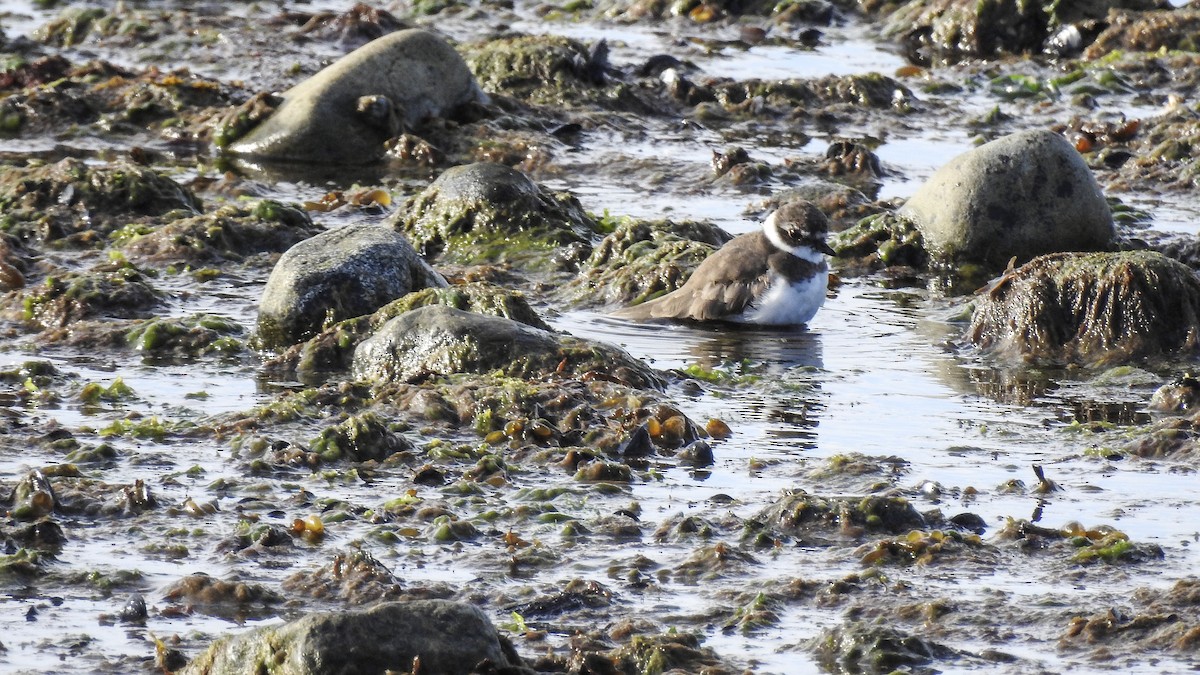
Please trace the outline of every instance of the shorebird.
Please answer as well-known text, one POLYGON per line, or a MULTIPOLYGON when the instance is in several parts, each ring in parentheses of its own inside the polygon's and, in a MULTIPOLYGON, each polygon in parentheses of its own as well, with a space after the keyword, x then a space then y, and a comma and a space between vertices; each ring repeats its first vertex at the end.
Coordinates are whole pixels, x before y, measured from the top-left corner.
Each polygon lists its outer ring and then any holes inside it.
POLYGON ((800 325, 810 321, 824 302, 828 281, 828 268, 824 255, 836 255, 825 241, 829 222, 816 206, 806 201, 793 201, 783 205, 768 216, 760 230, 735 237, 703 261, 684 285, 669 294, 641 304, 614 312, 611 316, 640 321, 659 319, 727 322, 766 325, 800 325))

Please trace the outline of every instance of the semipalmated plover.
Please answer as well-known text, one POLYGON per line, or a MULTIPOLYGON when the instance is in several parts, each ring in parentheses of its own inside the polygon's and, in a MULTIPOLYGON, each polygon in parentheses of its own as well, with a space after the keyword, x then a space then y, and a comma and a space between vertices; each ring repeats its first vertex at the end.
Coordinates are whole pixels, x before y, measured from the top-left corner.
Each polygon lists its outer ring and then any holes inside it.
POLYGON ((765 220, 761 230, 737 236, 703 261, 683 286, 660 298, 614 312, 612 316, 641 321, 655 319, 714 321, 768 325, 797 325, 809 322, 825 300, 828 281, 828 268, 824 256, 836 254, 825 241, 829 224, 823 213, 808 201, 794 201, 782 205, 765 220))

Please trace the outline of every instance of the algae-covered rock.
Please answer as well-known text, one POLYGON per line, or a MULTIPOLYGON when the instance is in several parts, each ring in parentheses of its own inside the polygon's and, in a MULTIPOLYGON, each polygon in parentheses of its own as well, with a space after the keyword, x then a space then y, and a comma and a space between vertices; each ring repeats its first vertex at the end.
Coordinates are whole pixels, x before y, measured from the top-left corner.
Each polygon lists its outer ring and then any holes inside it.
POLYGON ((230 260, 239 261, 258 253, 284 251, 303 240, 319 234, 323 228, 313 223, 305 211, 271 200, 262 200, 252 205, 228 204, 210 213, 176 220, 156 229, 134 226, 113 233, 127 255, 136 260, 200 265, 230 260))
POLYGON ((349 368, 357 345, 390 319, 417 308, 432 305, 442 305, 480 314, 502 317, 547 331, 552 330, 528 303, 524 295, 519 292, 484 283, 469 283, 445 288, 428 288, 410 293, 382 307, 370 315, 346 320, 328 327, 312 338, 287 350, 267 367, 295 371, 302 376, 312 376, 349 368))
POLYGON ((702 646, 701 636, 691 633, 672 631, 670 633, 651 635, 635 635, 627 645, 614 651, 611 658, 615 665, 622 668, 615 672, 661 673, 689 673, 722 672, 722 663, 712 648, 702 646))
POLYGON ((606 17, 617 19, 623 23, 641 20, 665 20, 685 18, 695 23, 732 22, 730 17, 745 17, 744 22, 754 18, 753 24, 768 21, 779 24, 828 25, 834 16, 834 5, 824 0, 597 0, 591 4, 606 17))
POLYGON ((66 239, 81 244, 104 241, 88 233, 104 235, 138 217, 164 217, 176 211, 185 216, 195 215, 200 209, 199 201, 189 190, 150 169, 132 164, 89 165, 77 159, 67 158, 56 163, 4 169, 0 175, 0 229, 24 239, 51 241, 66 239))
POLYGON ((499 373, 507 377, 540 378, 559 373, 579 376, 588 371, 611 373, 619 371, 636 387, 661 387, 661 379, 651 369, 617 348, 569 336, 562 336, 507 319, 476 314, 442 306, 426 306, 403 314, 389 321, 354 351, 353 374, 357 378, 379 382, 420 382, 436 377, 461 373, 499 373))
POLYGON ((393 33, 372 41, 283 94, 283 104, 260 125, 227 147, 229 152, 258 159, 349 164, 361 164, 380 160, 385 152, 384 142, 427 118, 443 116, 469 102, 486 100, 460 55, 441 38, 429 32, 415 29, 393 33))
POLYGON ((529 103, 556 106, 576 106, 582 103, 598 104, 610 108, 635 110, 647 107, 629 86, 608 78, 607 45, 600 41, 590 49, 578 41, 566 37, 549 35, 520 35, 489 40, 472 48, 466 55, 468 63, 482 87, 493 94, 504 94, 529 103))
POLYGON ((0 233, 0 292, 5 292, 22 288, 26 282, 25 275, 31 267, 31 252, 15 237, 6 233, 0 233))
POLYGON ((245 330, 243 326, 231 320, 211 315, 200 315, 186 318, 158 318, 139 322, 125 334, 129 346, 148 355, 162 356, 167 355, 196 357, 215 352, 226 354, 240 352, 244 345, 240 338, 245 330))
POLYGON ((1092 565, 1102 563, 1112 565, 1128 565, 1163 559, 1164 555, 1162 548, 1156 544, 1135 543, 1123 532, 1109 525, 1086 527, 1078 522, 1070 522, 1059 528, 1049 528, 1023 520, 1009 518, 1002 529, 996 533, 994 540, 1000 542, 1012 542, 1020 550, 1027 552, 1047 551, 1067 558, 1075 565, 1092 565))
POLYGON ((911 0, 885 19, 884 34, 902 41, 906 47, 909 59, 918 63, 950 63, 973 58, 989 59, 1004 55, 1040 52, 1057 29, 1074 24, 1104 21, 1110 9, 1125 8, 1135 10, 1163 9, 1168 5, 1160 0, 1085 0, 1081 2, 1047 4, 1014 0, 911 0))
POLYGON ((823 497, 810 494, 802 490, 790 490, 756 516, 755 520, 783 534, 815 542, 855 539, 868 532, 898 534, 928 527, 930 523, 905 499, 898 497, 875 496, 859 497, 823 497))
POLYGON ((905 108, 914 96, 908 88, 893 78, 877 73, 848 75, 834 75, 808 80, 791 79, 783 80, 723 80, 710 84, 700 84, 688 94, 687 99, 694 103, 698 100, 716 100, 730 113, 755 112, 765 107, 793 112, 819 106, 828 110, 853 111, 864 108, 880 109, 905 108))
POLYGON ((406 23, 390 12, 379 7, 356 2, 344 11, 336 13, 332 11, 316 11, 300 13, 302 23, 298 32, 311 39, 336 42, 342 45, 357 48, 370 41, 392 32, 409 27, 406 23))
POLYGON ((192 611, 207 615, 245 620, 246 618, 271 616, 276 613, 269 607, 281 602, 282 598, 274 591, 261 584, 216 578, 204 573, 197 573, 185 577, 170 585, 164 592, 164 600, 185 604, 192 611))
POLYGON ((1193 352, 1200 343, 1200 283, 1189 268, 1160 254, 1147 251, 1113 253, 1067 253, 1042 256, 1002 276, 980 295, 966 336, 975 344, 1000 356, 1038 362, 1101 365, 1165 353, 1193 352))
MULTIPOLYGON (((1122 182, 1132 185, 1146 185, 1169 188, 1189 194, 1200 186, 1200 154, 1194 150, 1200 146, 1200 120, 1190 105, 1169 106, 1162 114, 1142 119, 1138 124, 1136 136, 1130 139, 1126 147, 1104 148, 1099 154, 1109 150, 1129 153, 1130 157, 1118 169, 1122 182)), ((1164 64, 1162 60, 1172 60, 1171 56, 1162 57, 1156 54, 1129 57, 1131 61, 1155 64, 1163 68, 1190 68, 1195 55, 1177 55, 1175 64, 1164 64)), ((1200 79, 1200 70, 1193 70, 1200 79)), ((1154 66, 1146 66, 1147 73, 1154 66)), ((1180 256, 1187 262, 1192 262, 1186 257, 1180 256)))
POLYGON ((515 668, 520 666, 518 657, 510 657, 502 645, 497 631, 483 612, 474 606, 443 600, 418 600, 409 602, 388 602, 367 609, 311 614, 282 625, 264 627, 239 635, 219 639, 180 672, 186 675, 254 675, 265 671, 281 675, 321 675, 331 673, 381 673, 385 671, 435 673, 442 675, 466 675, 487 659, 494 668, 515 668))
POLYGON ((840 259, 856 259, 858 265, 869 268, 897 266, 908 266, 920 269, 928 267, 929 259, 920 230, 910 221, 893 213, 880 213, 862 219, 850 228, 830 236, 829 243, 840 259))
POLYGON ((25 288, 18 299, 21 303, 23 318, 43 328, 62 328, 84 319, 100 317, 124 319, 148 318, 153 310, 162 304, 164 297, 149 281, 143 272, 128 264, 102 266, 86 272, 49 277, 41 284, 25 288))
POLYGON ((422 307, 433 305, 445 306, 473 313, 510 319, 532 327, 547 331, 553 330, 529 304, 523 293, 484 282, 474 282, 443 288, 429 288, 411 293, 382 308, 372 316, 372 324, 375 328, 395 316, 422 307))
POLYGON ((362 606, 384 601, 401 599, 404 590, 400 582, 387 567, 366 552, 355 549, 334 554, 330 562, 317 569, 296 572, 285 577, 281 583, 281 589, 303 596, 324 599, 338 599, 350 606, 362 606))
POLYGON ((493 163, 476 163, 448 169, 421 193, 410 199, 396 217, 395 226, 409 236, 415 246, 426 256, 438 256, 441 260, 460 263, 505 262, 542 269, 558 265, 573 267, 590 252, 594 222, 584 213, 576 197, 564 192, 556 193, 539 186, 523 174, 506 166, 493 163))
POLYGON ((343 459, 358 462, 369 460, 382 461, 397 452, 413 449, 412 443, 402 436, 395 433, 374 413, 368 412, 360 415, 350 417, 341 423, 325 429, 310 444, 311 450, 319 455, 323 461, 331 462, 343 459))
POLYGON ((210 135, 209 125, 193 123, 213 116, 212 109, 231 106, 233 88, 223 85, 220 81, 195 74, 184 68, 168 70, 152 66, 139 72, 101 59, 73 64, 58 53, 27 61, 18 58, 0 74, 0 91, 7 95, 0 97, 0 136, 32 140, 46 136, 71 137, 124 137, 128 135, 155 142, 149 147, 135 146, 131 155, 140 163, 158 158, 161 152, 154 148, 172 146, 178 151, 186 144, 198 141, 210 135))
POLYGON ((936 172, 899 210, 899 215, 912 221, 921 232, 927 252, 939 260, 959 262, 980 262, 1001 270, 1013 256, 1024 262, 1038 255, 1062 251, 1084 251, 1105 250, 1112 246, 1115 235, 1110 209, 1098 184, 1079 154, 1064 138, 1050 131, 1036 130, 1011 134, 959 155, 936 172))
POLYGON ((431 287, 446 287, 446 281, 420 257, 404 237, 387 227, 371 224, 358 224, 331 230, 301 242, 284 253, 269 277, 260 304, 257 335, 264 346, 270 348, 290 345, 317 334, 327 325, 344 319, 369 314, 385 304, 414 290, 431 287))
POLYGON ((70 8, 51 21, 37 29, 33 35, 34 39, 47 44, 64 47, 72 46, 80 43, 86 38, 96 22, 108 16, 107 12, 103 9, 97 8, 70 8))
POLYGON ((1136 52, 1157 52, 1161 50, 1173 50, 1189 52, 1200 52, 1200 10, 1181 7, 1172 9, 1156 11, 1114 11, 1108 17, 1108 26, 1084 52, 1084 57, 1088 59, 1099 59, 1117 50, 1136 52))
POLYGON ((677 289, 685 282, 695 268, 716 249, 731 239, 731 235, 713 224, 696 222, 650 221, 625 219, 597 245, 577 276, 562 288, 562 293, 574 303, 586 306, 608 304, 637 304, 677 289))
POLYGON ((824 668, 831 672, 844 673, 883 674, 919 668, 935 661, 954 657, 958 652, 948 647, 905 632, 880 622, 851 621, 847 623, 828 627, 808 644, 810 648, 824 668))

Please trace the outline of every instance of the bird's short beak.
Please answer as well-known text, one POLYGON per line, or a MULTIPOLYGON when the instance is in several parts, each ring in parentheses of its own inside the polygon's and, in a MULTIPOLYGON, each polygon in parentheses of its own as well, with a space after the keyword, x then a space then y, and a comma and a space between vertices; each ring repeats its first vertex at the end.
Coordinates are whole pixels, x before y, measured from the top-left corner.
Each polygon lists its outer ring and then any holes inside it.
POLYGON ((817 250, 830 256, 837 257, 837 252, 825 241, 820 239, 815 247, 817 250))

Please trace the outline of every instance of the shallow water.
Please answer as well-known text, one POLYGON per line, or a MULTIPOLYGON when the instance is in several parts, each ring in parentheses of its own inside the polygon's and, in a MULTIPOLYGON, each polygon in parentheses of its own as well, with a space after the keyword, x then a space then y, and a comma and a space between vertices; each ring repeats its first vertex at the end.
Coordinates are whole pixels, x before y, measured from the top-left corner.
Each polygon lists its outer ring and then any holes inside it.
MULTIPOLYGON (((549 317, 559 330, 620 345, 660 369, 723 369, 752 377, 747 386, 708 385, 703 396, 672 390, 679 407, 693 419, 720 418, 735 430, 731 439, 713 445, 717 463, 706 471, 666 467, 658 480, 634 483, 624 498, 638 503, 650 528, 677 514, 698 514, 728 495, 730 513, 750 518, 788 488, 823 494, 862 494, 861 482, 830 487, 808 474, 829 458, 850 453, 902 457, 908 467, 888 480, 911 496, 920 511, 939 508, 949 516, 970 510, 988 522, 990 536, 1011 517, 1051 526, 1113 524, 1137 542, 1162 545, 1166 559, 1127 570, 1064 580, 1061 568, 1034 565, 982 572, 934 566, 900 569, 912 598, 949 597, 969 602, 1002 595, 1011 603, 1120 604, 1133 587, 1165 588, 1197 567, 1194 475, 1180 466, 1139 460, 1109 461, 1086 452, 1094 446, 1119 445, 1121 438, 1068 429, 1080 415, 1079 402, 1138 410, 1153 389, 1144 385, 1100 390, 1064 375, 1030 400, 1014 402, 988 387, 1004 373, 952 344, 959 327, 939 320, 944 306, 922 290, 883 290, 867 280, 847 280, 805 331, 782 331, 631 325, 591 311, 569 311, 549 317), (1035 463, 1064 489, 1046 495, 998 489, 1013 478, 1033 487, 1035 463)), ((160 613, 164 587, 193 571, 276 584, 285 571, 227 558, 196 543, 234 534, 248 489, 215 496, 210 486, 222 479, 245 484, 264 479, 242 476, 226 445, 210 441, 164 444, 118 438, 110 441, 128 454, 104 479, 124 484, 139 478, 152 482, 161 504, 216 500, 219 512, 201 517, 182 516, 177 544, 197 546, 181 559, 147 552, 138 524, 71 538, 53 567, 56 574, 138 570, 137 586, 153 609, 146 629, 99 624, 98 615, 118 611, 126 594, 8 583, 0 619, 5 648, 0 667, 33 672, 120 672, 153 657, 152 635, 214 636, 259 623, 195 615, 169 618, 160 613)), ((756 227, 750 215, 771 190, 699 183, 713 151, 725 146, 719 130, 654 128, 640 141, 592 133, 583 147, 558 159, 566 174, 543 182, 575 193, 589 211, 637 216, 705 219, 738 234, 756 227), (637 172, 621 180, 611 165, 660 165, 671 178, 664 189, 648 189, 637 172)), ((173 420, 200 420, 269 403, 286 383, 264 383, 256 372, 211 359, 195 363, 144 363, 139 355, 103 357, 41 349, 35 343, 0 344, 0 366, 45 359, 84 382, 112 383, 118 376, 138 394, 135 400, 89 407, 70 400, 39 407, 9 406, 34 424, 53 419, 72 429, 99 428, 133 413, 173 420)), ((687 53, 706 74, 734 78, 812 77, 870 71, 893 72, 902 62, 853 26, 832 31, 815 53, 770 46, 687 53)), ((764 673, 820 673, 802 642, 841 620, 841 610, 795 604, 782 607, 777 623, 748 636, 708 621, 705 644, 764 673)), ((374 529, 361 521, 333 524, 325 543, 302 550, 286 572, 325 563, 331 550, 361 543, 407 582, 469 584, 504 576, 502 570, 448 566, 441 546, 421 539, 388 546, 370 538, 374 529)), ((958 129, 918 128, 893 133, 876 151, 889 171, 880 189, 881 198, 908 197, 932 171, 975 143, 972 133, 958 129)), ((287 501, 284 516, 251 504, 264 521, 287 525, 290 517, 319 509, 300 492, 371 506, 411 485, 392 476, 368 485, 299 475, 263 492, 287 501)), ((689 625, 728 601, 721 583, 671 583, 653 593, 622 592, 616 609, 689 625)), ((853 551, 796 547, 756 554, 755 574, 764 580, 833 579, 864 569, 853 551)), ((610 565, 643 553, 669 568, 692 552, 692 544, 656 543, 648 537, 605 552, 584 551, 541 579, 544 584, 594 576, 621 587, 610 565)), ((614 63, 626 65, 669 48, 674 35, 646 28, 546 23, 526 18, 513 27, 611 41, 614 63)), ((212 285, 204 295, 175 290, 173 316, 213 312, 252 325, 262 279, 212 285)), ((1037 628, 1011 626, 1017 637, 1002 648, 1050 672, 1082 671, 1077 658, 1056 653, 1037 628)), ((1153 211, 1158 228, 1197 233, 1196 203, 1141 202, 1138 195, 1118 195, 1153 211)), ((823 156, 829 138, 750 150, 773 164, 789 156, 823 156)), ((37 454, 0 455, 0 474, 8 480, 62 458, 37 454)), ((1121 672, 1155 673, 1195 666, 1194 658, 1118 662, 1121 672)), ((288 200, 313 199, 328 186, 274 182, 268 195, 288 200)), ((23 2, 0 6, 36 17, 3 22, 11 36, 38 24, 40 15, 23 2)), ((5 154, 47 150, 35 144, 0 147, 5 154)), ((984 637, 956 648, 979 650, 990 646, 984 637)), ((577 513, 593 515, 607 505, 582 505, 577 513)), ((537 485, 537 477, 517 477, 514 485, 537 485)), ((81 518, 71 528, 85 533, 92 524, 81 518)), ((980 111, 996 103, 980 97, 980 111)), ((542 647, 517 644, 527 654, 542 647)))

